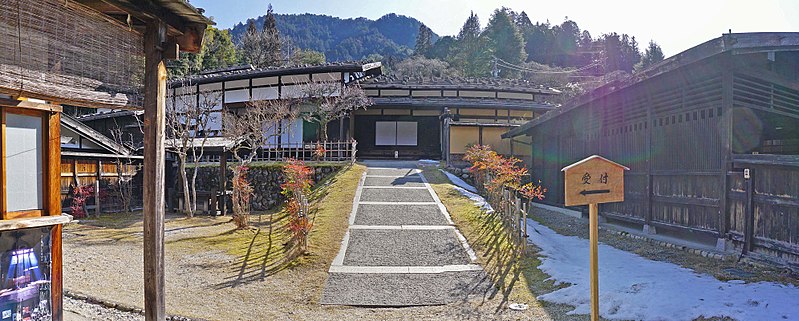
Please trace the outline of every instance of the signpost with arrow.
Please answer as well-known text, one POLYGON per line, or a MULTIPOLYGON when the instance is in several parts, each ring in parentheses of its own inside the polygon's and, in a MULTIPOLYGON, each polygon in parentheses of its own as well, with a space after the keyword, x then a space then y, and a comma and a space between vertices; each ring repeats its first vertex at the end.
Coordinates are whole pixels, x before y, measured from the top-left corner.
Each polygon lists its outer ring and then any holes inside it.
POLYGON ((589 205, 590 233, 590 278, 591 300, 591 321, 599 321, 598 278, 598 203, 624 202, 624 171, 628 168, 598 155, 594 155, 561 169, 565 174, 565 206, 589 205))

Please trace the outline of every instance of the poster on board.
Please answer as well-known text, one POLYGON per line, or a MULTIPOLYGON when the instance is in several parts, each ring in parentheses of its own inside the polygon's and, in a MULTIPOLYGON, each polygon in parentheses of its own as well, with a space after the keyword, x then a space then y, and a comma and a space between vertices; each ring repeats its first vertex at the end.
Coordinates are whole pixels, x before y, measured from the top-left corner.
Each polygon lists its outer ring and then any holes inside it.
POLYGON ((8 231, 0 233, 0 282, 0 321, 35 321, 52 320, 51 299, 51 292, 50 239, 51 227, 43 227, 8 231))

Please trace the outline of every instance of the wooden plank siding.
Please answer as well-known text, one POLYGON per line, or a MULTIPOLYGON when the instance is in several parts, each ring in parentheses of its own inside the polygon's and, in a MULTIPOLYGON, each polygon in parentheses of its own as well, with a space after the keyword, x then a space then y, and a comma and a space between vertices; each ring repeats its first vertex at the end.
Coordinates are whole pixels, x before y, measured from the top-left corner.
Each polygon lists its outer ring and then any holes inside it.
POLYGON ((627 202, 604 204, 600 209, 605 214, 637 222, 645 223, 651 205, 651 220, 656 223, 685 226, 710 232, 718 232, 720 190, 716 188, 722 174, 718 127, 720 118, 718 112, 721 102, 720 74, 712 73, 691 78, 673 77, 662 80, 668 85, 658 88, 641 84, 634 90, 612 94, 590 103, 584 108, 572 111, 567 126, 539 126, 534 135, 534 173, 542 172, 541 180, 549 187, 549 202, 562 203, 562 180, 557 169, 593 154, 599 154, 631 168, 625 178, 627 202), (553 135, 543 135, 539 141, 537 133, 552 131, 553 135), (697 203, 694 199, 704 200, 697 203))
POLYGON ((759 57, 724 54, 716 58, 698 62, 661 74, 593 99, 582 100, 578 108, 568 108, 556 117, 545 118, 526 131, 532 138, 532 179, 541 181, 548 189, 544 203, 563 205, 563 178, 558 169, 587 156, 598 154, 631 168, 625 176, 625 202, 601 205, 600 212, 606 217, 677 231, 697 232, 709 238, 726 239, 739 249, 746 240, 747 221, 752 220, 753 252, 799 266, 799 183, 799 152, 777 158, 762 152, 776 151, 790 154, 799 144, 789 138, 799 123, 799 80, 774 71, 751 69, 759 57), (744 166, 752 170, 751 214, 747 213, 747 185, 743 177, 744 166), (789 134, 773 134, 782 129, 789 134), (744 162, 738 154, 747 154, 744 162))

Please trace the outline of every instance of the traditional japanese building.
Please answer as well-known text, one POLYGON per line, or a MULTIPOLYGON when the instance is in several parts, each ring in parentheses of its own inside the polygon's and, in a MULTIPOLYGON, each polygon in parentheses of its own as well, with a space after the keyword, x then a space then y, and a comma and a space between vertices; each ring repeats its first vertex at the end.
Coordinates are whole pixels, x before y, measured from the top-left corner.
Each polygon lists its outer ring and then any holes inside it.
POLYGON ((93 187, 96 192, 87 202, 87 209, 95 213, 99 213, 103 211, 126 211, 130 209, 123 209, 119 188, 120 180, 134 183, 139 188, 131 188, 128 196, 136 208, 141 206, 141 183, 140 175, 136 176, 142 165, 143 156, 137 155, 135 150, 99 132, 70 116, 61 114, 61 170, 60 180, 62 207, 67 208, 71 205, 71 198, 70 191, 79 185, 88 185, 93 187))
MULTIPOLYGON (((302 85, 312 82, 336 82, 344 86, 359 85, 374 104, 363 110, 357 110, 350 116, 328 123, 329 140, 345 142, 355 139, 358 144, 358 156, 365 158, 398 158, 411 159, 426 158, 460 160, 469 144, 491 144, 502 154, 529 155, 529 147, 517 141, 503 141, 499 135, 555 107, 545 101, 559 91, 522 81, 496 79, 396 79, 382 75, 381 63, 373 63, 334 63, 322 65, 256 69, 248 66, 210 72, 171 83, 174 103, 197 103, 214 93, 219 96, 218 103, 213 109, 213 116, 206 134, 210 137, 222 137, 221 113, 223 109, 245 108, 250 101, 261 100, 302 98, 302 85)), ((264 150, 290 150, 318 140, 318 125, 302 118, 284 126, 283 130, 264 150)), ((102 123, 109 123, 111 117, 130 117, 130 112, 80 116, 98 130, 102 123)), ((216 138, 209 147, 209 151, 221 150, 230 143, 216 138)))
POLYGON ((147 109, 145 168, 144 210, 145 315, 152 320, 165 318, 163 287, 163 176, 157 168, 163 168, 163 119, 165 69, 164 59, 177 58, 179 51, 199 52, 206 26, 213 23, 184 0, 122 1, 45 0, 35 1, 5 0, 0 3, 0 113, 2 146, 0 153, 0 254, 0 313, 5 320, 62 320, 62 226, 72 218, 62 213, 61 194, 61 148, 65 138, 64 154, 77 153, 75 157, 87 156, 81 147, 92 147, 90 143, 81 145, 78 125, 68 120, 61 122, 62 104, 92 108, 147 109), (78 137, 77 145, 70 139, 78 137))
POLYGON ((799 140, 799 33, 744 33, 723 35, 680 53, 628 78, 610 83, 597 89, 506 133, 503 137, 532 141, 531 161, 527 164, 536 179, 549 189, 543 202, 556 205, 563 204, 563 179, 560 169, 587 156, 598 154, 629 167, 630 171, 625 175, 625 202, 603 204, 600 209, 602 215, 612 221, 638 227, 649 233, 669 234, 715 245, 719 250, 740 251, 753 257, 759 257, 799 266, 799 140))
POLYGON ((444 159, 448 161, 460 161, 469 145, 479 144, 490 145, 501 154, 529 155, 529 146, 514 140, 501 140, 501 134, 555 108, 547 100, 550 96, 559 94, 559 91, 519 80, 485 78, 399 79, 384 76, 366 81, 361 86, 375 104, 364 110, 358 110, 350 120, 354 138, 359 142, 359 155, 368 158, 394 158, 417 159, 421 158, 444 159))

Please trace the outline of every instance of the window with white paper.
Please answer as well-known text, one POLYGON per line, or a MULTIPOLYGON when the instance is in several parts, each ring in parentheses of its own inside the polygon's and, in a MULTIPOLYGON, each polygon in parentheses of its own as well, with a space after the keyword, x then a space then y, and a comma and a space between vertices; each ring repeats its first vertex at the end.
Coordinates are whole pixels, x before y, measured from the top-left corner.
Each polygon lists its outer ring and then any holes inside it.
POLYGON ((16 211, 43 209, 43 126, 42 118, 38 117, 11 113, 9 111, 6 115, 6 127, 4 140, 6 152, 4 161, 6 168, 5 172, 7 211, 11 212, 16 211))

